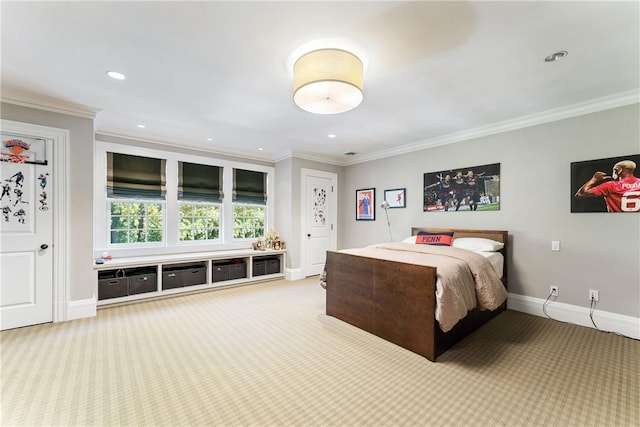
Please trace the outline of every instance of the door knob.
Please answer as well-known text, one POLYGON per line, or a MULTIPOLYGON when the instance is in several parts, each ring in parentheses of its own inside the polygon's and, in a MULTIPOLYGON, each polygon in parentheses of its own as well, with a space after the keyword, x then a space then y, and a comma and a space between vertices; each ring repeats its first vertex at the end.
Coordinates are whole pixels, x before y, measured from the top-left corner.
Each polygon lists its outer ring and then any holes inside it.
POLYGON ((40 247, 41 250, 44 250, 48 248, 48 245, 46 244, 42 244, 40 247))

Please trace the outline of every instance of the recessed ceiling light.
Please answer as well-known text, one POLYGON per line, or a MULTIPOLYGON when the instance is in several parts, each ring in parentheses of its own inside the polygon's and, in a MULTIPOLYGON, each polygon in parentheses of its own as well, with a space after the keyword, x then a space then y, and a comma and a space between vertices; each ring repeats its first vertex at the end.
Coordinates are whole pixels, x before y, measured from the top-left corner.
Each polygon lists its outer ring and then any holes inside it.
POLYGON ((206 138, 207 141, 213 141, 213 139, 211 138, 206 138))
POLYGON ((330 138, 336 138, 336 134, 328 134, 327 137, 330 138))
POLYGON ((568 55, 568 52, 566 51, 559 51, 550 55, 545 58, 545 62, 553 62, 563 58, 568 55))
POLYGON ((145 128, 145 125, 141 124, 138 124, 137 127, 140 128, 145 128))
POLYGON ((259 151, 263 151, 263 148, 258 148, 259 151))
POLYGON ((122 80, 126 79, 126 76, 124 74, 114 71, 107 71, 107 75, 112 78, 118 80, 122 80))

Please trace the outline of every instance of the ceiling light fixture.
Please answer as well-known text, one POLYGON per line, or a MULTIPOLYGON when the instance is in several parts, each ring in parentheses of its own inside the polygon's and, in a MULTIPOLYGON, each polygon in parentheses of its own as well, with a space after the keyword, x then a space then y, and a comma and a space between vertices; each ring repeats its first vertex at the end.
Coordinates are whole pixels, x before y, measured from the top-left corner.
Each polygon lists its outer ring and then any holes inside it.
POLYGON ((145 125, 141 124, 138 124, 137 127, 142 129, 145 128, 145 125))
POLYGON ((125 80, 126 78, 127 77, 123 74, 115 71, 107 71, 107 75, 112 78, 118 80, 125 80))
POLYGON ((558 60, 563 58, 568 55, 568 52, 566 51, 559 51, 550 55, 545 58, 545 62, 553 62, 558 61, 558 60))
POLYGON ((294 102, 305 111, 317 114, 335 114, 348 111, 358 106, 363 101, 363 63, 356 55, 345 50, 332 48, 314 50, 303 55, 296 61, 293 67, 294 76, 293 80, 294 102))
POLYGON ((335 134, 328 134, 327 137, 333 139, 334 137, 335 139, 337 135, 335 134))

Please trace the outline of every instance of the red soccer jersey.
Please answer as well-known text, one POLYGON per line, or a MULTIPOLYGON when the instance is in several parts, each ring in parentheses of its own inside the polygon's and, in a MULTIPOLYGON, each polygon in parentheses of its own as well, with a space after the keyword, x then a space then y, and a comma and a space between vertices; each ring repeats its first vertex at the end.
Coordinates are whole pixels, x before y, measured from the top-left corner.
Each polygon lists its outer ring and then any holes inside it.
POLYGON ((616 181, 609 181, 599 185, 589 190, 589 192, 596 196, 600 196, 604 197, 609 212, 640 212, 640 178, 632 176, 616 181))

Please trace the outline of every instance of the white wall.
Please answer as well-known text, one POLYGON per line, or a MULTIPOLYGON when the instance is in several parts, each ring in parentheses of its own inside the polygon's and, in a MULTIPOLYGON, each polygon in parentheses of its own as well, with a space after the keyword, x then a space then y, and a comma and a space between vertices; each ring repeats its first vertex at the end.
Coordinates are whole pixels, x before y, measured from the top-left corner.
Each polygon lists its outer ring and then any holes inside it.
POLYGON ((599 310, 640 318, 640 214, 571 213, 570 162, 611 157, 640 153, 640 107, 636 104, 628 106, 412 153, 346 167, 340 182, 340 198, 342 207, 340 248, 357 247, 389 239, 384 211, 378 208, 376 221, 355 221, 355 189, 376 187, 376 205, 381 202, 384 189, 407 187, 407 209, 389 209, 394 241, 409 235, 411 226, 500 229, 510 232, 509 292, 536 298, 546 298, 551 284, 560 286, 560 302, 588 308, 588 289, 600 289, 599 310), (501 210, 497 212, 477 212, 427 213, 422 211, 422 173, 501 162, 501 210), (550 249, 552 240, 561 240, 561 251, 553 253, 550 249))

